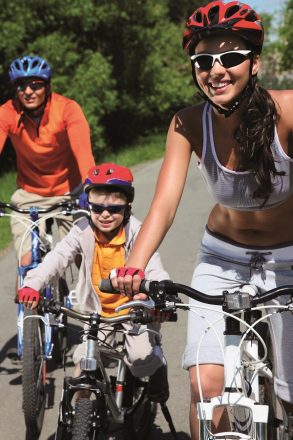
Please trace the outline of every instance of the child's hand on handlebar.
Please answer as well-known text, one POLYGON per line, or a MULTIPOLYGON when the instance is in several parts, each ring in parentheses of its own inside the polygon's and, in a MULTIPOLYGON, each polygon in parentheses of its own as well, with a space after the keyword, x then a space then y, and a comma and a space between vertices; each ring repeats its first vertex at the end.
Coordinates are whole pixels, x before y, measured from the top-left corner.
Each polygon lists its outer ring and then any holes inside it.
POLYGON ((23 287, 18 290, 18 299, 19 303, 23 303, 25 307, 26 307, 30 309, 34 309, 37 307, 40 300, 40 295, 38 291, 29 287, 23 287))
POLYGON ((130 297, 133 297, 134 299, 143 300, 147 299, 147 295, 139 293, 139 290, 141 282, 145 277, 145 273, 142 269, 129 267, 121 267, 112 270, 110 274, 111 282, 114 289, 119 290, 123 294, 130 297))

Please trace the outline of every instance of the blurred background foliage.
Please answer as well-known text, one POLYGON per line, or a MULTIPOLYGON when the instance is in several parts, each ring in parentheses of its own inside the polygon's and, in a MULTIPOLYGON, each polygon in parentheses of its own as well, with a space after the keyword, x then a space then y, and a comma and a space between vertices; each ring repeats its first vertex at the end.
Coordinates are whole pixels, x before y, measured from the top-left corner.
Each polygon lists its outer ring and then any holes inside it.
MULTIPOLYGON (((10 98, 13 92, 10 86, 7 74, 9 65, 15 57, 39 54, 50 62, 53 72, 52 86, 54 91, 74 99, 82 106, 91 128, 92 143, 96 161, 101 161, 106 153, 114 153, 123 150, 124 145, 134 145, 138 137, 166 130, 173 112, 184 106, 194 104, 197 99, 190 72, 190 64, 181 46, 181 37, 185 21, 195 8, 195 2, 190 0, 28 0, 14 0, 10 2, 0 0, 1 35, 0 46, 0 74, 1 104, 10 98)), ((261 81, 265 86, 292 87, 292 78, 288 72, 292 70, 293 44, 293 0, 288 0, 278 30, 272 28, 272 17, 263 14, 267 34, 276 33, 272 42, 268 37, 264 51, 261 81)), ((0 174, 14 167, 14 156, 8 142, 0 161, 0 174)), ((210 2, 196 0, 196 7, 210 2)))

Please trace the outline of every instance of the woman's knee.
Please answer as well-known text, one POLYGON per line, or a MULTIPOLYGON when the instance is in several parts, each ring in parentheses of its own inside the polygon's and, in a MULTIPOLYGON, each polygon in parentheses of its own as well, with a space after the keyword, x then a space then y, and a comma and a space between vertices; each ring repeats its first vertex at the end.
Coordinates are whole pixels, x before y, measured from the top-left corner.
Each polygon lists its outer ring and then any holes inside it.
POLYGON ((200 401, 200 388, 204 398, 214 397, 220 395, 222 391, 224 383, 224 369, 222 365, 206 364, 199 366, 199 382, 198 380, 197 367, 195 366, 189 368, 189 373, 191 389, 191 401, 196 402, 200 401))

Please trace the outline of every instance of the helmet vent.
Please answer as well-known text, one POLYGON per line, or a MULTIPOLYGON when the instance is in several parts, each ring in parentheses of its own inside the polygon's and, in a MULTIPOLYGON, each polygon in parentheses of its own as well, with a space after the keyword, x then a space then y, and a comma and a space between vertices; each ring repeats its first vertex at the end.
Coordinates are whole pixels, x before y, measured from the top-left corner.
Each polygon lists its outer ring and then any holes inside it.
POLYGON ((255 22, 259 19, 258 18, 255 13, 254 11, 250 11, 245 18, 247 20, 245 21, 255 22))
POLYGON ((25 60, 23 63, 23 68, 26 72, 28 69, 28 65, 29 67, 28 61, 25 60))
POLYGON ((109 175, 113 174, 114 170, 111 168, 109 168, 106 173, 106 175, 109 175))
POLYGON ((226 10, 225 17, 226 18, 227 18, 231 17, 238 12, 240 8, 239 5, 234 5, 232 6, 226 10))
POLYGON ((248 13, 249 10, 248 9, 244 9, 240 11, 240 15, 244 15, 248 13))
POLYGON ((208 13, 208 17, 212 25, 213 23, 217 24, 219 20, 219 6, 215 6, 211 8, 208 13))
POLYGON ((94 175, 98 175, 99 174, 99 170, 95 169, 93 172, 94 175))
POLYGON ((199 23, 202 23, 203 19, 202 21, 202 13, 199 11, 195 14, 194 19, 195 21, 199 23))

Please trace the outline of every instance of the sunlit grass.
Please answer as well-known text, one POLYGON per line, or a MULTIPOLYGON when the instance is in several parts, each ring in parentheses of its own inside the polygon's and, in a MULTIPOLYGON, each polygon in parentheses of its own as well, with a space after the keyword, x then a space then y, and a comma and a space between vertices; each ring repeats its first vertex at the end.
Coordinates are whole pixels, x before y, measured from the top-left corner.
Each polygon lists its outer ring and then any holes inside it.
MULTIPOLYGON (((0 200, 4 202, 9 202, 12 194, 16 188, 16 182, 15 184, 16 177, 15 173, 9 172, 0 177, 0 200)), ((10 222, 8 217, 0 217, 0 249, 3 249, 7 244, 11 242, 10 222)))
POLYGON ((151 136, 140 140, 139 140, 137 144, 131 147, 124 149, 116 154, 110 154, 106 156, 103 162, 112 162, 126 166, 130 167, 143 162, 157 159, 163 156, 165 148, 165 134, 155 134, 151 136))

